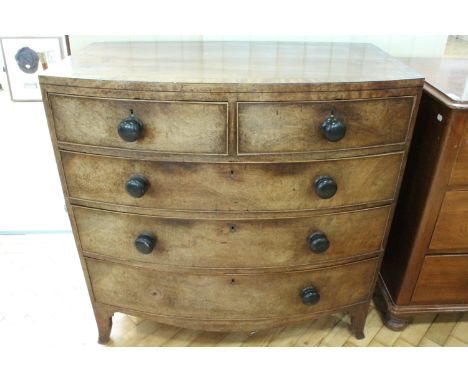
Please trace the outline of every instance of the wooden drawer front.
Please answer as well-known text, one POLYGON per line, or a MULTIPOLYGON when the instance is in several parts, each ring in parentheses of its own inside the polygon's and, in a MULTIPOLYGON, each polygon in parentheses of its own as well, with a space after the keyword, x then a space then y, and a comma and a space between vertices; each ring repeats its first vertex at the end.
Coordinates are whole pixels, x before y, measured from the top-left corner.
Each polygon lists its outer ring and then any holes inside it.
POLYGON ((414 97, 400 97, 396 98, 369 100, 289 103, 273 102, 254 102, 238 103, 238 153, 275 153, 325 151, 375 146, 388 144, 405 143, 413 105, 414 97), (334 142, 329 141, 323 136, 320 127, 333 109, 335 116, 346 125, 346 134, 341 140, 334 142))
POLYGON ((214 268, 246 268, 306 265, 380 251, 390 208, 385 207, 353 212, 294 219, 244 220, 233 221, 219 220, 191 220, 169 219, 111 212, 79 207, 73 207, 82 248, 85 251, 120 259, 174 266, 214 268), (323 232, 330 243, 329 249, 321 253, 314 253, 309 246, 308 236, 318 231, 323 232), (149 254, 140 254, 133 243, 140 235, 150 233, 157 239, 153 251, 149 254))
MULTIPOLYGON (((450 185, 459 186, 463 185, 468 187, 468 128, 467 126, 467 130, 461 144, 462 145, 456 161, 453 168, 450 181, 450 185)), ((468 116, 466 119, 466 125, 468 126, 468 116)))
POLYGON ((99 302, 130 309, 166 316, 180 316, 198 319, 245 319, 302 315, 327 310, 365 301, 369 296, 372 281, 378 264, 377 259, 372 259, 343 266, 327 268, 313 271, 261 274, 220 274, 216 275, 161 272, 142 268, 138 268, 87 258, 87 263, 95 299, 99 302), (314 285, 320 295, 320 301, 314 305, 303 305, 300 295, 301 289, 314 285))
POLYGON ((433 235, 431 240, 430 247, 431 250, 442 251, 440 250, 449 251, 468 249, 468 191, 450 191, 446 193, 433 235))
POLYGON ((412 299, 412 303, 429 304, 442 304, 446 303, 457 304, 468 304, 468 254, 463 255, 441 255, 443 256, 434 255, 426 256, 423 265, 412 299))
POLYGON ((59 95, 49 95, 50 102, 53 112, 56 133, 58 141, 88 145, 139 150, 149 150, 158 152, 179 153, 210 154, 227 154, 227 103, 197 102, 182 102, 170 101, 166 102, 91 98, 59 95), (117 128, 120 122, 130 115, 130 109, 143 124, 143 136, 134 142, 127 142, 118 135, 117 128))
POLYGON ((402 160, 402 153, 342 160, 279 164, 268 163, 230 164, 184 163, 145 161, 123 159, 66 152, 61 153, 67 181, 67 187, 71 197, 134 206, 166 209, 220 211, 259 211, 304 210, 351 205, 393 199, 402 160), (338 189, 335 195, 328 199, 322 199, 315 193, 314 180, 323 175, 329 175, 336 181, 338 189), (132 197, 125 192, 125 182, 135 174, 144 175, 148 180, 150 185, 145 194, 139 198, 132 197))

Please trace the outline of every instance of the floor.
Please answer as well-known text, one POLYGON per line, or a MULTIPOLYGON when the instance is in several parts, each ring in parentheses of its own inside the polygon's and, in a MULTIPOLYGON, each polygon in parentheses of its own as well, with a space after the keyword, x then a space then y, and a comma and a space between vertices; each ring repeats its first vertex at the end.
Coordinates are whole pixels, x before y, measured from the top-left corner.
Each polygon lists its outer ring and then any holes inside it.
MULTIPOLYGON (((97 331, 72 234, 38 234, 34 235, 0 235, 0 335, 2 346, 14 345, 26 338, 28 345, 53 346, 97 346, 97 331)), ((468 314, 429 314, 421 316, 411 325, 402 332, 394 332, 384 327, 376 310, 371 306, 365 329, 365 339, 357 340, 348 331, 348 316, 338 315, 287 327, 249 333, 210 333, 181 329, 122 314, 115 314, 110 346, 332 346, 336 347, 347 346, 468 346, 468 314)))

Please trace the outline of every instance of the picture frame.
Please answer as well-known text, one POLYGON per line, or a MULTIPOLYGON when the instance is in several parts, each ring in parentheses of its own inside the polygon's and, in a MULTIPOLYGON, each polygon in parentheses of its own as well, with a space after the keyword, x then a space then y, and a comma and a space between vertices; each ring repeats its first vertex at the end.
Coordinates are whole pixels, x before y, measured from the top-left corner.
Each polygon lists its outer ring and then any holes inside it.
POLYGON ((15 102, 19 102, 42 101, 41 91, 39 86, 38 75, 65 58, 64 47, 65 36, 53 36, 51 37, 1 37, 0 42, 11 100, 15 102))

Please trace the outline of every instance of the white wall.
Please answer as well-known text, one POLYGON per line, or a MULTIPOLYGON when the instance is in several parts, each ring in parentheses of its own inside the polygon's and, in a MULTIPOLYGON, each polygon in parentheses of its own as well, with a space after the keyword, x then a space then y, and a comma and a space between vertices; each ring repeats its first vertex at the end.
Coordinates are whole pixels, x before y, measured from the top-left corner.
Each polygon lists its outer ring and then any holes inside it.
POLYGON ((64 200, 49 134, 42 102, 12 102, 5 73, 0 69, 0 81, 4 90, 0 92, 0 112, 1 116, 0 129, 1 136, 0 143, 0 172, 1 176, 0 199, 0 233, 15 233, 71 230, 67 214, 64 209, 64 200))
POLYGON ((104 41, 134 41, 157 40, 163 41, 170 40, 203 41, 237 40, 250 41, 254 40, 267 41, 312 41, 319 42, 323 41, 338 42, 365 42, 374 44, 390 54, 397 57, 413 56, 414 57, 435 57, 443 55, 448 35, 422 36, 407 35, 385 36, 346 36, 340 35, 306 36, 258 36, 253 35, 249 36, 215 36, 203 35, 181 36, 133 36, 129 35, 113 36, 86 36, 72 35, 70 38, 71 48, 72 52, 77 52, 90 43, 104 41))

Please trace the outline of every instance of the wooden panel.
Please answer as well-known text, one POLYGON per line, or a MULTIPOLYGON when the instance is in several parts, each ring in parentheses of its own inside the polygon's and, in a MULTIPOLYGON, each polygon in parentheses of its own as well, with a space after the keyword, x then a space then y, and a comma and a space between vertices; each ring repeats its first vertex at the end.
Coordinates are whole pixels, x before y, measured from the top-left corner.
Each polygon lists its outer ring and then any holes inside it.
POLYGON ((448 251, 453 250, 468 249, 468 191, 449 191, 446 194, 432 238, 430 245, 430 250, 446 250, 448 251))
POLYGON ((326 262, 381 250, 381 245, 387 222, 390 207, 377 208, 360 211, 294 219, 244 220, 189 220, 160 218, 112 212, 79 207, 73 207, 82 248, 85 251, 120 259, 163 265, 204 268, 238 268, 296 266, 326 262), (158 240, 152 254, 142 255, 135 249, 134 242, 139 234, 148 232, 153 233, 158 240), (324 232, 331 244, 328 250, 320 254, 313 253, 308 246, 308 238, 310 234, 317 231, 324 232))
POLYGON ((461 147, 451 175, 450 182, 450 186, 458 186, 462 185, 464 186, 468 186, 468 111, 464 112, 465 118, 465 127, 466 131, 462 140, 461 147))
POLYGON ((362 204, 377 201, 393 199, 403 155, 399 153, 339 160, 292 163, 251 163, 247 164, 231 163, 190 163, 139 161, 65 152, 61 153, 70 197, 134 206, 166 209, 220 211, 263 211, 304 210, 362 204), (145 175, 151 185, 145 195, 137 199, 130 196, 125 192, 125 181, 135 174, 145 175), (334 178, 338 186, 338 192, 330 199, 321 199, 316 195, 313 185, 315 179, 323 175, 328 175, 334 178))
POLYGON ((141 268, 137 268, 88 258, 87 263, 92 283, 94 295, 98 302, 165 316, 182 316, 193 319, 246 319, 303 315, 364 301, 368 298, 372 281, 378 262, 377 258, 343 266, 327 268, 315 271, 292 272, 248 275, 229 274, 213 275, 162 272, 141 268), (301 302, 300 293, 302 289, 309 286, 315 286, 320 294, 320 302, 308 307, 301 302))
POLYGON ((48 94, 53 112, 55 127, 58 141, 97 146, 176 153, 217 154, 227 154, 227 103, 193 102, 162 102, 152 101, 104 99, 100 98, 68 96, 48 94), (143 137, 134 142, 126 142, 117 134, 117 127, 122 120, 129 116, 131 109, 136 117, 144 124, 144 133, 143 137))
POLYGON ((326 151, 401 143, 405 142, 414 101, 414 97, 394 98, 369 100, 318 102, 276 103, 238 103, 238 141, 239 153, 268 153, 326 151), (346 135, 340 141, 334 142, 328 141, 322 134, 320 126, 333 110, 336 117, 346 125, 346 135))
POLYGON ((412 300, 413 303, 424 304, 442 304, 447 303, 464 304, 468 304, 468 255, 444 255, 440 256, 436 255, 426 256, 415 290, 412 300))

